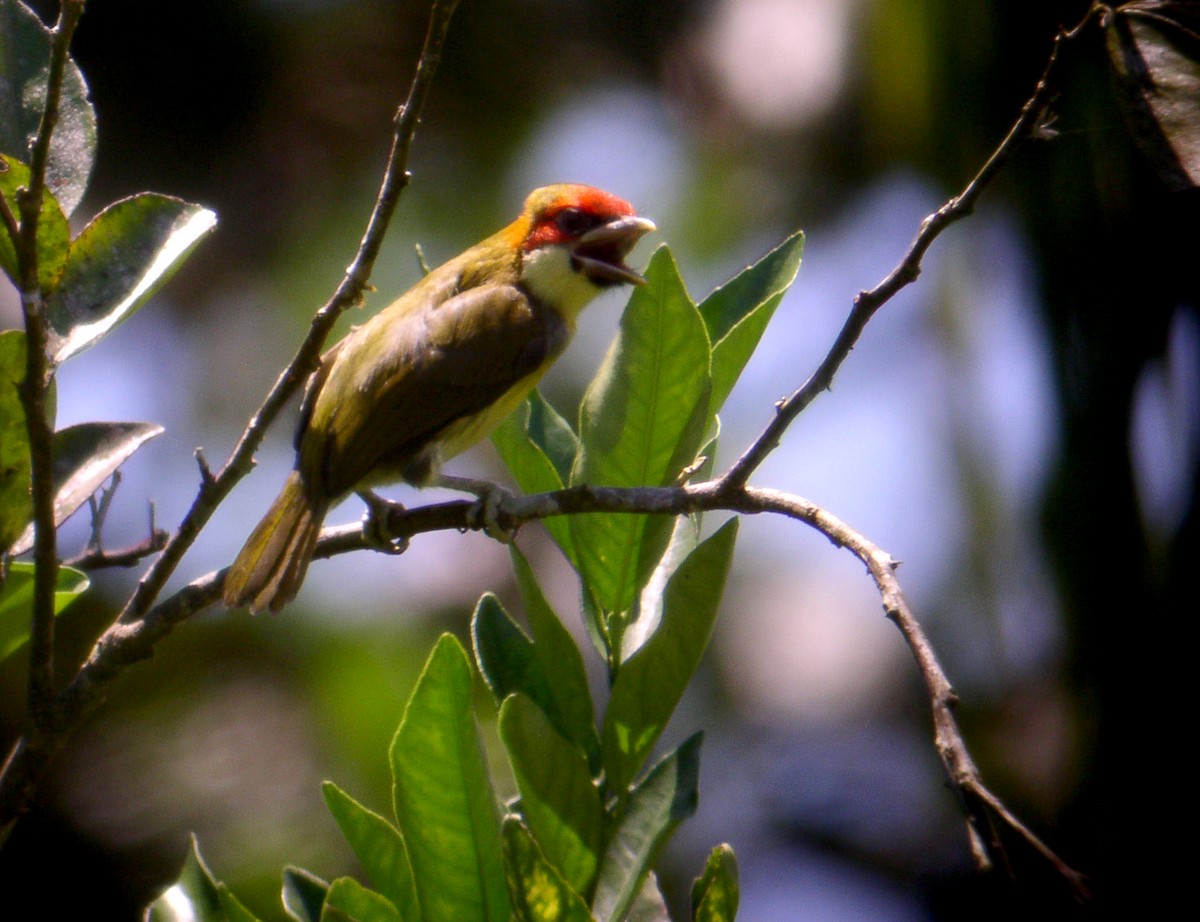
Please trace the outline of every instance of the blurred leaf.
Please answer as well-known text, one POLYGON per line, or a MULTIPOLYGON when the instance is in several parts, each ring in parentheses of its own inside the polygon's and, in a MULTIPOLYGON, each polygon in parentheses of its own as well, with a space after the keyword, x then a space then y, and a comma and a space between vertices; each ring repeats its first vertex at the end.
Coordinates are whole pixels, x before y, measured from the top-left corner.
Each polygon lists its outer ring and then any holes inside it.
POLYGON ((1180 190, 1200 185, 1200 9, 1197 4, 1148 0, 1124 4, 1108 16, 1106 29, 1108 49, 1120 101, 1135 140, 1169 186, 1180 190))
POLYGON ((738 881, 738 866, 733 850, 727 843, 713 848, 701 876, 694 881, 691 891, 692 918, 697 922, 733 922, 736 916, 740 893, 738 881))
POLYGON ((515 918, 521 922, 591 922, 592 917, 581 895, 572 888, 554 866, 548 862, 527 828, 513 816, 505 819, 503 830, 506 862, 510 891, 515 907, 515 918))
POLYGON ((155 193, 144 193, 113 203, 93 219, 72 243, 61 279, 48 301, 48 319, 56 337, 53 358, 58 364, 97 342, 132 314, 166 282, 196 246, 216 226, 216 214, 200 206, 155 193))
MULTIPOLYGON (((54 511, 56 528, 79 509, 132 454, 146 442, 162 433, 164 428, 156 424, 128 422, 90 422, 68 427, 54 434, 54 474, 55 488, 54 511)), ((11 551, 14 555, 23 553, 33 547, 35 530, 30 523, 11 551)))
MULTIPOLYGON (((45 189, 38 224, 38 278, 41 291, 48 294, 58 285, 68 258, 71 230, 59 204, 49 189, 45 189)), ((30 177, 29 167, 12 157, 0 154, 0 193, 5 199, 12 214, 19 219, 19 208, 16 195, 17 188, 28 185, 30 177)), ((19 289, 21 285, 16 246, 6 227, 0 226, 0 266, 19 289)), ((4 104, 0 98, 0 110, 4 104)))
POLYGON ((325 801, 347 841, 351 846, 362 867, 377 890, 389 899, 403 919, 416 919, 419 915, 412 872, 404 842, 399 831, 383 817, 367 809, 331 782, 326 781, 323 786, 325 801))
POLYGON ((625 918, 624 922, 670 922, 670 916, 655 873, 651 871, 646 877, 637 893, 625 918))
POLYGON ((604 717, 602 733, 602 751, 609 784, 615 793, 624 790, 639 770, 660 735, 694 673, 709 642, 733 553, 738 519, 732 519, 698 546, 678 568, 665 589, 661 624, 639 649, 620 665, 604 717))
MULTIPOLYGON (((0 0, 0 152, 28 163, 44 110, 51 43, 50 32, 27 6, 12 0, 0 0)), ((88 88, 74 60, 67 58, 57 120, 51 140, 46 181, 68 216, 73 212, 84 195, 95 157, 96 141, 96 118, 88 98, 88 88)))
POLYGON ((330 885, 312 873, 297 867, 286 867, 283 871, 282 902, 287 915, 298 922, 320 922, 323 907, 330 885))
POLYGON ((352 878, 339 878, 330 885, 320 922, 405 922, 417 919, 417 915, 403 916, 386 897, 364 887, 352 878))
MULTIPOLYGON (((492 440, 505 464, 523 492, 530 494, 560 489, 568 482, 578 446, 578 438, 571 427, 543 397, 535 390, 519 408, 493 432, 492 440)), ((575 554, 567 517, 557 516, 541 520, 570 562, 575 565, 575 554)))
POLYGON ((718 413, 756 347, 770 319, 798 273, 804 246, 804 234, 798 231, 752 265, 710 294, 698 307, 712 343, 712 390, 709 409, 710 416, 718 413))
POLYGON ((409 701, 391 748, 394 807, 414 874, 423 922, 467 919, 503 922, 509 918, 510 909, 501 848, 500 822, 472 711, 472 670, 465 651, 452 635, 443 635, 430 656, 409 701))
POLYGON ((679 823, 694 813, 698 802, 699 752, 703 734, 696 734, 659 762, 646 778, 631 794, 623 816, 612 836, 601 862, 595 896, 592 903, 593 914, 599 922, 622 919, 640 890, 659 852, 679 823))
POLYGON ((552 699, 548 704, 534 698, 558 730, 586 754, 594 770, 599 771, 599 740, 595 725, 595 712, 582 655, 573 637, 546 599, 527 560, 514 543, 509 549, 524 609, 534 637, 534 651, 552 693, 552 699))
MULTIPOLYGON (((35 565, 27 562, 15 562, 10 565, 7 577, 0 587, 0 661, 20 649, 28 640, 33 604, 35 565)), ((55 615, 60 613, 89 587, 89 580, 83 572, 60 565, 57 576, 54 603, 55 615)))
MULTIPOLYGON (((670 252, 663 246, 656 251, 646 271, 647 284, 635 290, 624 313, 617 338, 588 389, 581 408, 581 446, 570 481, 595 486, 659 486, 672 483, 678 474, 678 458, 693 458, 704 430, 709 390, 710 349, 703 321, 685 290, 670 252)), ((569 517, 580 573, 601 608, 610 613, 628 611, 669 536, 670 519, 658 523, 661 536, 646 544, 647 516, 590 514, 569 517)))
POLYGON ((224 884, 214 878, 201 857, 196 839, 193 834, 189 853, 177 881, 147 908, 144 918, 148 922, 258 922, 257 918, 236 899, 224 884))
POLYGON ((501 706, 499 728, 521 795, 520 811, 548 861, 578 893, 588 893, 597 866, 604 822, 600 796, 583 752, 557 732, 541 709, 528 696, 518 693, 509 696, 501 706))
POLYGON ((30 485, 31 478, 29 445, 26 421, 18 387, 24 379, 26 365, 24 332, 17 330, 0 331, 0 553, 6 552, 23 531, 31 516, 30 485))

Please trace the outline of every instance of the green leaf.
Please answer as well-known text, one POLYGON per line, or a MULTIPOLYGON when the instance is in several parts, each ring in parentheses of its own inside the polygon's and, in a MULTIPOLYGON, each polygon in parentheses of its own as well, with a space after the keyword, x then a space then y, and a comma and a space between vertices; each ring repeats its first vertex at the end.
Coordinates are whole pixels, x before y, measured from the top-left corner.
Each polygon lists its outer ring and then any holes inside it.
POLYGON ((663 896, 659 886, 657 876, 652 870, 644 880, 625 917, 624 922, 669 922, 670 916, 663 896))
MULTIPOLYGON (((0 661, 17 651, 28 641, 33 603, 35 565, 27 562, 15 562, 10 565, 7 577, 0 587, 0 661)), ((54 603, 55 615, 59 614, 90 585, 84 572, 60 565, 57 576, 54 603)))
POLYGON ((541 709, 529 697, 518 693, 508 697, 501 707, 499 729, 521 794, 520 811, 550 864, 557 868, 576 893, 588 893, 598 862, 604 821, 600 795, 583 752, 557 732, 541 709))
POLYGON ((25 376, 26 360, 24 331, 16 330, 0 331, 0 553, 6 552, 23 531, 31 517, 30 485, 31 481, 30 454, 27 428, 23 406, 18 389, 25 376))
POLYGON ((622 919, 641 889, 658 854, 678 824, 695 812, 698 800, 699 754, 702 734, 695 734, 660 762, 631 794, 625 812, 611 838, 601 862, 592 910, 598 922, 622 919))
POLYGON ((726 843, 714 848, 707 861, 702 875, 694 881, 691 891, 692 918, 697 922, 731 922, 735 919, 740 895, 737 862, 732 848, 726 843))
POLYGON ((96 343, 131 315, 163 285, 197 245, 216 225, 215 213, 179 199, 152 193, 143 193, 111 204, 88 224, 71 245, 60 283, 47 302, 48 318, 55 337, 52 359, 59 363, 96 343))
MULTIPOLYGON (((13 0, 0 0, 0 152, 27 163, 44 112, 51 43, 50 32, 26 6, 13 0)), ((57 122, 52 136, 47 167, 46 182, 68 215, 74 211, 84 194, 95 158, 96 140, 96 121, 84 79, 74 61, 68 57, 65 68, 57 122)))
POLYGON ((440 638, 417 683, 391 747, 394 808, 414 874, 423 922, 467 919, 506 922, 510 909, 501 851, 500 822, 472 712, 472 671, 464 649, 451 634, 440 638))
POLYGON ((762 334, 783 297, 794 281, 799 269, 804 246, 804 234, 798 231, 754 264, 714 291, 698 306, 712 343, 712 390, 709 409, 710 416, 718 413, 760 340, 762 334))
POLYGON ((510 892, 515 908, 515 918, 521 922, 589 922, 593 919, 583 899, 544 856, 527 828, 513 816, 505 819, 503 830, 506 862, 510 892))
POLYGON ((641 647, 620 665, 604 717, 602 733, 602 751, 609 784, 614 792, 623 792, 643 764, 668 721, 700 661, 710 639, 732 555, 737 532, 737 519, 732 519, 698 546, 675 572, 665 589, 661 623, 641 647))
POLYGON ((527 560, 513 543, 510 553, 519 591, 535 642, 534 652, 553 697, 548 703, 533 697, 560 733, 586 753, 595 770, 599 770, 599 740, 595 725, 595 711, 582 655, 572 636, 545 597, 527 560))
POLYGON ((383 817, 361 805, 333 783, 326 781, 323 786, 323 794, 328 807, 367 875, 378 891, 388 898, 403 919, 417 919, 419 915, 412 871, 404 841, 399 831, 383 817))
POLYGON ((190 850, 177 881, 147 908, 144 918, 147 922, 258 922, 257 918, 238 901, 223 883, 218 882, 203 861, 196 839, 192 836, 190 850))
MULTIPOLYGON (((131 422, 88 422, 65 428, 54 434, 54 520, 56 528, 82 506, 127 459, 146 442, 162 433, 164 428, 156 424, 131 422)), ((17 555, 33 547, 34 530, 31 523, 12 548, 10 553, 17 555)))
MULTIPOLYGON (((568 482, 578 446, 578 437, 564 418, 535 390, 519 408, 493 432, 492 441, 522 491, 528 494, 558 490, 568 482)), ((575 553, 568 520, 560 516, 541 520, 568 560, 575 564, 575 553)))
MULTIPOLYGON (((669 251, 664 247, 656 251, 646 271, 647 284, 635 290, 624 313, 617 338, 588 389, 581 408, 581 446, 570 481, 595 486, 659 486, 672 483, 696 451, 705 428, 709 389, 710 348, 704 323, 684 287, 669 251)), ((628 611, 669 537, 670 520, 659 521, 655 541, 645 543, 648 516, 591 514, 569 518, 580 573, 599 606, 608 613, 628 611)))
POLYGON ((364 887, 352 878, 339 878, 330 885, 321 916, 321 922, 404 922, 411 919, 417 919, 417 915, 403 916, 386 897, 364 887))
POLYGON ((1121 4, 1106 17, 1106 36, 1118 97, 1135 141, 1170 187, 1180 190, 1200 186, 1200 11, 1196 4, 1151 0, 1121 4))
MULTIPOLYGON (((45 189, 39 215, 37 247, 39 287, 43 293, 49 293, 56 287, 64 271, 69 252, 70 230, 66 217, 50 190, 45 189)), ((18 188, 29 185, 30 169, 14 157, 0 155, 0 192, 14 217, 20 217, 16 193, 18 188)), ((0 224, 0 266, 19 289, 21 285, 16 246, 6 227, 0 224)))
POLYGON ((330 885, 312 873, 297 867, 285 867, 283 871, 282 901, 286 914, 297 922, 320 922, 323 907, 330 885))

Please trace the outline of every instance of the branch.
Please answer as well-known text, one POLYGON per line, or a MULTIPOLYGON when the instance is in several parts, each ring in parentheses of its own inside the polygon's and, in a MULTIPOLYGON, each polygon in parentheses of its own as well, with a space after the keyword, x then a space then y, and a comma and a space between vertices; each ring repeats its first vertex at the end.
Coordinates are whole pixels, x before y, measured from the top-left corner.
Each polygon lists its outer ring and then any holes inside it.
MULTIPOLYGON (((5 839, 17 817, 28 808, 39 780, 70 734, 101 700, 78 691, 82 687, 103 691, 122 664, 103 655, 104 646, 130 634, 150 637, 150 646, 119 649, 144 650, 129 661, 148 656, 155 637, 149 626, 161 623, 161 617, 149 617, 157 597, 185 554, 225 497, 253 467, 253 457, 267 429, 318 363, 326 338, 342 312, 361 302, 388 226, 409 176, 407 165, 415 131, 440 59, 451 18, 459 0, 433 0, 429 26, 408 97, 395 116, 392 145, 377 198, 355 257, 331 298, 317 311, 306 338, 257 411, 224 466, 216 475, 204 476, 195 501, 122 610, 117 622, 103 635, 88 662, 61 697, 53 700, 50 669, 53 635, 52 602, 57 561, 54 529, 42 523, 53 522, 50 435, 44 421, 44 387, 30 387, 32 399, 25 407, 30 426, 37 539, 35 545, 35 619, 31 642, 31 710, 46 717, 34 721, 42 730, 19 738, 0 772, 0 844, 5 839)), ((42 316, 34 247, 32 272, 25 270, 22 302, 28 301, 26 325, 34 331, 27 341, 31 360, 26 382, 46 381, 44 320, 42 316)), ((51 127, 56 117, 55 65, 52 60, 47 106, 28 195, 22 199, 22 231, 36 225, 51 127), (28 216, 26 199, 35 204, 28 216)), ((54 47, 59 86, 67 47, 85 0, 65 0, 54 47)), ((192 599, 202 609, 215 600, 188 588, 175 595, 168 609, 178 612, 181 599, 192 599)))
POLYGON ((963 190, 923 220, 916 236, 905 255, 888 276, 871 289, 858 294, 840 332, 819 367, 799 389, 776 405, 776 415, 726 474, 731 485, 744 485, 752 474, 779 444, 785 431, 800 413, 824 391, 829 389, 837 372, 856 344, 866 326, 878 310, 919 277, 924 256, 936 238, 950 226, 973 212, 976 203, 986 187, 1024 141, 1036 136, 1043 123, 1043 114, 1056 90, 1055 76, 1061 47, 1075 39, 1091 21, 1108 8, 1094 2, 1081 22, 1070 30, 1062 30, 1056 35, 1048 61, 1032 94, 1024 104, 1017 119, 984 165, 963 190))
MULTIPOLYGON (((28 712, 35 740, 46 728, 46 718, 54 693, 54 597, 58 566, 54 514, 53 443, 52 425, 47 419, 46 397, 52 373, 48 352, 48 329, 39 277, 38 250, 39 221, 51 141, 56 124, 70 41, 84 9, 84 0, 67 0, 61 7, 59 19, 52 31, 51 55, 48 64, 45 106, 31 153, 29 184, 16 192, 20 224, 14 242, 20 279, 20 295, 26 338, 26 361, 24 378, 19 387, 29 442, 32 510, 35 527, 34 560, 35 568, 30 635, 30 659, 28 683, 28 712)), ((13 214, 7 213, 5 222, 11 234, 13 214)))

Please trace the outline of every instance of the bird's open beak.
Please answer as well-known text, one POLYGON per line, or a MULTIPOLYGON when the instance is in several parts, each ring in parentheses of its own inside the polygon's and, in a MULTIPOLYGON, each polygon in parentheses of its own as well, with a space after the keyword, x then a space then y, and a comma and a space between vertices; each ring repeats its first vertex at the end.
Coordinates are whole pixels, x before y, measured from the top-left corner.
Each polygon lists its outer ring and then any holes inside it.
POLYGON ((624 264, 624 259, 642 236, 657 229, 655 224, 648 219, 637 216, 625 216, 596 227, 583 234, 572 246, 572 257, 592 281, 601 285, 612 285, 624 283, 639 285, 646 283, 644 278, 624 264))

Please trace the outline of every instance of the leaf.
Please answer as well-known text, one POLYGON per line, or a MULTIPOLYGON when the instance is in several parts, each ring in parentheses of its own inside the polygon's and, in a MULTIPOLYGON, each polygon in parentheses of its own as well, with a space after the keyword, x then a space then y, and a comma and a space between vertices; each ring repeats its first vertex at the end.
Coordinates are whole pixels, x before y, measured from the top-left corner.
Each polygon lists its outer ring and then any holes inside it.
MULTIPOLYGON (((492 439, 498 452, 522 491, 528 494, 558 490, 568 482, 578 446, 578 437, 564 418, 535 390, 519 408, 493 432, 492 439)), ((568 521, 564 516, 542 519, 543 524, 569 560, 575 564, 575 554, 568 521)))
MULTIPOLYGON (((0 0, 0 152, 28 164, 44 110, 51 45, 50 32, 31 10, 14 0, 0 0)), ((57 120, 52 138, 47 165, 46 182, 68 216, 74 212, 85 192, 95 158, 96 142, 96 117, 88 98, 87 85, 75 62, 67 57, 57 120)))
POLYGON ((333 783, 326 781, 322 787, 326 803, 362 867, 377 890, 389 899, 403 919, 417 919, 419 915, 412 871, 404 841, 399 831, 383 817, 361 805, 333 783))
POLYGON ((624 922, 671 922, 664 898, 659 887, 657 876, 652 870, 644 880, 625 917, 624 922))
POLYGON ((710 416, 718 413, 760 340, 762 334, 782 299, 794 281, 799 269, 805 241, 803 232, 797 232, 756 262, 710 294, 698 307, 712 343, 712 390, 709 409, 710 416))
POLYGON ((622 919, 640 890, 658 854, 680 822, 694 814, 698 800, 699 752, 703 734, 695 734, 660 762, 631 794, 624 814, 612 836, 602 859, 592 908, 593 914, 599 922, 622 919))
POLYGON ((204 862, 199 850, 197 840, 193 834, 189 852, 177 881, 147 908, 144 918, 147 922, 258 922, 257 918, 238 901, 223 883, 216 880, 204 862))
MULTIPOLYGON (((704 323, 686 291, 670 253, 665 247, 656 251, 646 271, 647 284, 634 291, 622 319, 620 332, 584 397, 581 412, 581 446, 570 481, 595 486, 659 486, 672 483, 680 472, 681 458, 693 459, 706 425, 705 414, 708 405, 710 349, 704 323)), ((671 521, 663 519, 656 525, 656 541, 645 543, 648 515, 586 514, 569 518, 580 573, 599 606, 608 613, 628 611, 669 537, 671 521)))
POLYGON ((668 721, 700 661, 710 639, 732 555, 737 532, 737 519, 732 519, 698 546, 677 570, 665 588, 662 623, 642 646, 620 665, 604 717, 601 739, 604 762, 610 787, 616 793, 624 790, 639 770, 668 721))
POLYGON ((364 887, 353 879, 347 877, 336 880, 330 885, 321 916, 321 922, 404 922, 417 916, 403 916, 387 898, 364 887))
MULTIPOLYGON (((157 424, 132 422, 89 422, 68 427, 54 434, 54 480, 55 484, 54 519, 56 528, 82 506, 128 458, 146 442, 162 433, 164 429, 157 424)), ((31 523, 11 549, 11 553, 16 555, 33 548, 34 530, 31 523)))
POLYGON ((513 816, 505 819, 503 830, 506 862, 510 892, 515 908, 515 917, 522 922, 590 922, 593 918, 580 894, 573 889, 553 865, 548 862, 527 828, 513 816))
POLYGON ((466 653, 453 635, 443 635, 428 660, 411 697, 391 747, 394 808, 414 874, 423 922, 466 919, 506 922, 510 909, 501 849, 500 822, 472 712, 472 672, 466 653))
POLYGON ((731 922, 735 919, 740 896, 737 861, 732 848, 726 843, 713 848, 701 876, 694 881, 691 891, 692 918, 697 922, 731 922))
POLYGON ((539 707, 527 696, 517 693, 505 699, 500 711, 499 730, 521 794, 520 811, 548 861, 579 894, 589 892, 598 862, 604 821, 600 795, 583 752, 559 734, 539 707))
POLYGON ((23 531, 31 517, 30 483, 31 479, 30 453, 25 415, 18 388, 26 375, 25 332, 17 330, 0 331, 0 553, 6 552, 23 531))
POLYGON ((284 867, 283 874, 282 901, 287 915, 298 922, 320 922, 323 907, 330 885, 312 873, 297 867, 284 867))
POLYGON ((1157 0, 1123 4, 1107 16, 1106 35, 1108 51, 1120 102, 1133 137, 1169 187, 1180 190, 1200 185, 1200 13, 1195 5, 1157 0))
MULTIPOLYGON (((27 562, 15 562, 10 565, 7 577, 0 587, 0 661, 16 652, 28 641, 33 605, 35 565, 27 562)), ((76 598, 89 588, 89 580, 83 572, 60 565, 57 576, 54 601, 54 613, 59 614, 76 598)))
MULTIPOLYGON (((59 282, 67 261, 70 242, 70 229, 59 203, 49 189, 45 189, 39 214, 37 246, 39 287, 44 294, 52 291, 59 282)), ((18 188, 29 185, 30 169, 14 157, 0 154, 0 192, 14 217, 20 218, 16 192, 18 188)), ((16 246, 6 227, 0 224, 0 266, 18 288, 22 288, 16 246)))
POLYGON ((200 206, 155 193, 142 193, 112 204, 93 219, 71 245, 59 285, 50 296, 47 306, 49 322, 54 334, 53 361, 59 363, 96 343, 131 315, 163 285, 197 245, 216 226, 216 214, 200 206))

